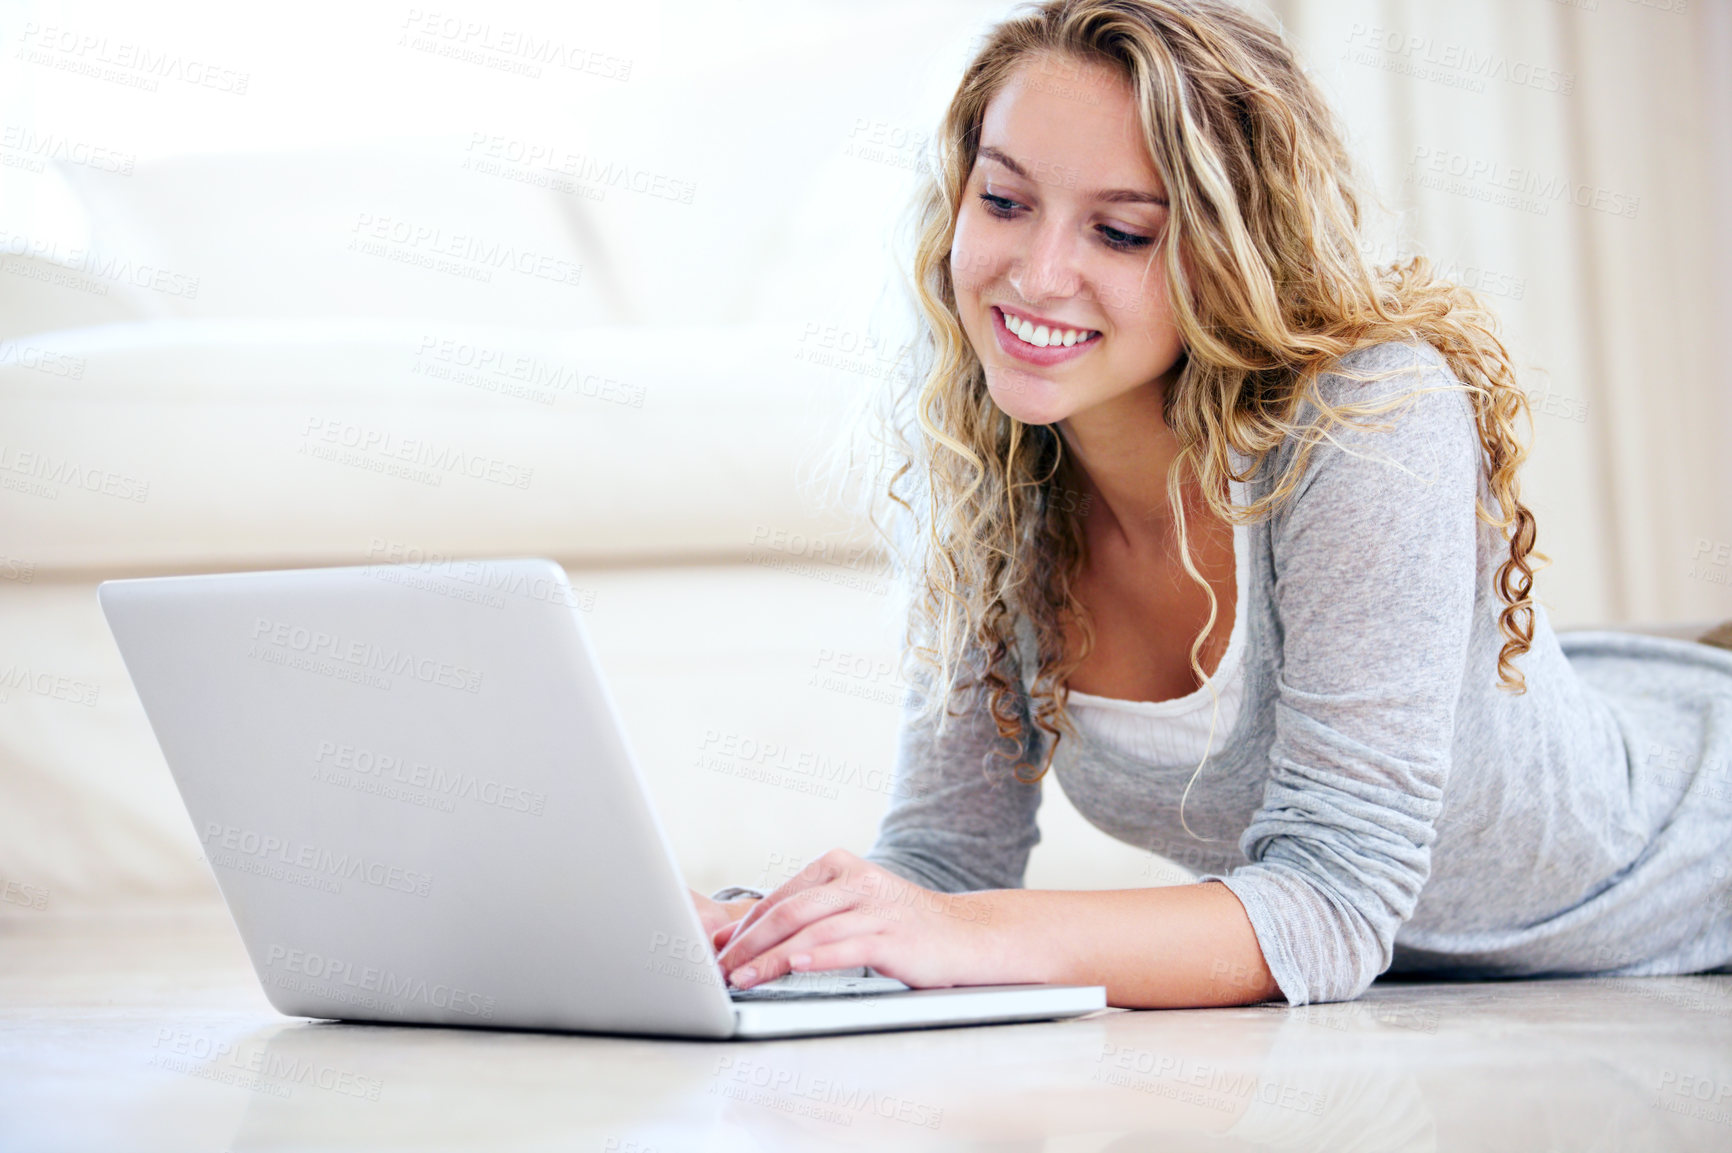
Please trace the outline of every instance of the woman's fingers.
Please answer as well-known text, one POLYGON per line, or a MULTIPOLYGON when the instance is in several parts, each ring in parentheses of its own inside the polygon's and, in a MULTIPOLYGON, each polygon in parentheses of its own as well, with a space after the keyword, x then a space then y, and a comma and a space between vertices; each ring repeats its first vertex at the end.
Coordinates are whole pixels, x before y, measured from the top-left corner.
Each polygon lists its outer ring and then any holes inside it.
POLYGON ((838 858, 848 855, 839 850, 833 850, 809 863, 794 877, 770 893, 753 908, 744 919, 744 928, 750 928, 780 902, 796 894, 828 883, 840 874, 845 863, 838 858))
POLYGON ((743 924, 744 917, 724 925, 714 931, 711 936, 712 945, 718 956, 743 924))
POLYGON ((866 964, 875 938, 887 929, 883 920, 864 912, 846 912, 826 917, 800 930, 763 952, 748 958, 729 972, 729 981, 742 988, 778 978, 792 971, 813 971, 866 964), (844 957, 834 963, 816 963, 820 955, 844 957), (859 960, 844 959, 859 955, 859 960))
POLYGON ((797 972, 818 972, 878 964, 876 934, 848 938, 827 945, 815 946, 805 952, 791 952, 788 957, 791 970, 797 972))
MULTIPOLYGON (((801 900, 806 895, 842 879, 850 865, 859 864, 858 859, 842 850, 832 850, 805 866, 798 875, 779 887, 762 900, 746 915, 741 926, 729 936, 729 946, 734 949, 745 934, 754 932, 769 918, 778 917, 783 937, 827 910, 807 907, 790 908, 790 902, 801 900)), ((832 897, 829 902, 832 909, 847 904, 832 897)), ((753 946, 759 950, 774 942, 759 941, 753 946)))
POLYGON ((768 899, 754 912, 757 916, 748 916, 735 931, 717 958, 725 972, 731 971, 748 958, 763 952, 815 922, 848 910, 858 898, 833 886, 826 886, 795 893, 773 903, 768 899))

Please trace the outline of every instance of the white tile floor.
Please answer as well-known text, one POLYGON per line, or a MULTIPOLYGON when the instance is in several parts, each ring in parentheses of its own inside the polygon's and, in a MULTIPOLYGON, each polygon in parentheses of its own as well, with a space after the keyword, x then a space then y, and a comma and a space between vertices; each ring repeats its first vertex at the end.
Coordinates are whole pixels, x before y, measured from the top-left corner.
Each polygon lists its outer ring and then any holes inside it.
POLYGON ((1732 1150, 1732 976, 1375 987, 1356 1003, 1312 1007, 1117 1013, 1071 1022, 755 1043, 709 1043, 316 1023, 280 1017, 264 1002, 234 931, 220 911, 205 909, 95 918, 12 912, 0 920, 0 1150, 223 1151, 307 1149, 516 1149, 672 1153, 691 1150, 952 1149, 1009 1151, 1360 1150, 1591 1151, 1732 1150))

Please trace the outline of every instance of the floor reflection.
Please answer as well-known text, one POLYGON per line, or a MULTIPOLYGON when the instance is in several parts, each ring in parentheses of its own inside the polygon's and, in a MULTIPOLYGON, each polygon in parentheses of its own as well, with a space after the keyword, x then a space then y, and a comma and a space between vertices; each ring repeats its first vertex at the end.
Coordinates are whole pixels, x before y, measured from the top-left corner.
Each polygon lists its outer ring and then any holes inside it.
POLYGON ((912 1149, 1154 1151, 1251 1149, 1293 1151, 1504 1149, 1529 1151, 1698 1147, 1703 1122, 1656 1104, 1666 1086, 1732 1080, 1732 1046, 1683 1053, 1661 1028, 1653 1042, 1584 1054, 1541 1027, 1547 1004, 1473 1012, 1435 989, 1403 989, 1353 1003, 1310 1007, 1108 1014, 1071 1022, 762 1042, 708 1043, 336 1024, 288 1024, 257 1031, 234 1046, 240 1061, 268 1084, 293 1089, 251 1092, 232 1149, 539 1146, 633 1153, 714 1150, 912 1149))

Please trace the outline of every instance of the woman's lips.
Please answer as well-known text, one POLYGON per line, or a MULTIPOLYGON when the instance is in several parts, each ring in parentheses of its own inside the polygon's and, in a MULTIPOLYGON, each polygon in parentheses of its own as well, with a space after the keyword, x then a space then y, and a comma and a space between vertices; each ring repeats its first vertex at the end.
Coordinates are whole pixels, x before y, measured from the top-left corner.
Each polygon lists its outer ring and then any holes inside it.
POLYGON ((989 306, 993 327, 999 347, 1008 355, 1029 364, 1040 366, 1051 366, 1073 359, 1086 353, 1099 341, 1101 335, 1097 332, 1069 347, 1059 345, 1042 348, 1026 343, 1009 330, 999 307, 989 306))

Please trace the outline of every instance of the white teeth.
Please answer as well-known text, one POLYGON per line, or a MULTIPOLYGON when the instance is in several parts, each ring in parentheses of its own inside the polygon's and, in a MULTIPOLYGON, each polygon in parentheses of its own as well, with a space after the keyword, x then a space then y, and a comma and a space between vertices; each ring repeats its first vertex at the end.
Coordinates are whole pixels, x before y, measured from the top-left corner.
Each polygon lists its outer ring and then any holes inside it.
POLYGON ((1072 346, 1093 336, 1093 330, 1059 330, 1037 325, 1001 310, 1000 314, 1007 328, 1021 340, 1035 347, 1072 346))

